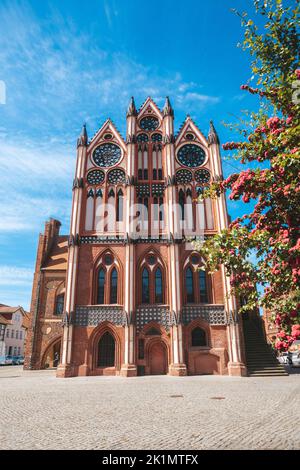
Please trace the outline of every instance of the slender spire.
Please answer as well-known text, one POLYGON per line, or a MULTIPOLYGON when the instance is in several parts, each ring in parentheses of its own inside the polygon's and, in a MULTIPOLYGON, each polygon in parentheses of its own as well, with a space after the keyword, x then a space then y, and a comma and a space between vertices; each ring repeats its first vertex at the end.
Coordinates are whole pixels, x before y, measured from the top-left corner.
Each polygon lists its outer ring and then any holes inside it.
POLYGON ((77 141, 77 147, 80 146, 87 146, 88 144, 88 137, 86 128, 86 124, 84 122, 82 129, 81 134, 77 141))
POLYGON ((174 112, 172 107, 168 96, 166 98, 165 104, 163 110, 163 114, 164 116, 171 115, 169 116, 174 116, 174 112))
POLYGON ((209 145, 214 144, 219 144, 219 138, 214 126, 212 119, 210 122, 210 127, 208 135, 208 141, 209 145))
POLYGON ((132 116, 136 116, 137 114, 136 105, 135 107, 134 97, 131 97, 131 98, 128 108, 127 113, 127 117, 132 116))

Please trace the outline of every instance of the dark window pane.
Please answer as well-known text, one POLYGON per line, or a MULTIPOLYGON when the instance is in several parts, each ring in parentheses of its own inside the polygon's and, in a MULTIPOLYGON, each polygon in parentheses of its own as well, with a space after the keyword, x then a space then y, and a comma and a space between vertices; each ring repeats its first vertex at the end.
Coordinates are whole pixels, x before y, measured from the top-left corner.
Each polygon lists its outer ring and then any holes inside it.
POLYGON ((184 220, 184 210, 185 200, 185 196, 183 191, 182 188, 179 192, 179 204, 181 208, 181 214, 180 216, 181 220, 184 220))
POLYGON ((203 303, 208 303, 207 281, 205 271, 199 271, 199 280, 200 298, 200 302, 203 303))
POLYGON ((149 273, 147 269, 145 267, 142 274, 142 303, 150 303, 150 299, 149 280, 149 273))
POLYGON ((159 199, 160 210, 159 213, 159 220, 162 221, 163 221, 164 215, 164 202, 162 197, 160 198, 159 199))
POLYGON ((139 339, 138 342, 138 358, 140 359, 144 359, 144 339, 139 339))
POLYGON ((117 302, 117 292, 118 276, 116 268, 113 268, 111 275, 110 292, 110 304, 116 304, 117 302))
POLYGON ((160 330, 156 329, 158 328, 152 327, 148 330, 147 329, 146 335, 149 336, 154 336, 161 335, 161 334, 160 330))
POLYGON ((190 267, 186 271, 186 276, 185 280, 186 288, 186 292, 187 302, 190 303, 194 303, 194 296, 193 277, 193 273, 190 267))
POLYGON ((115 341, 112 335, 108 332, 106 332, 101 338, 99 342, 98 349, 98 366, 101 367, 111 367, 115 365, 115 341))
POLYGON ((123 219, 123 194, 122 190, 119 190, 117 196, 117 204, 116 217, 116 221, 122 221, 123 219))
POLYGON ((206 338, 206 334, 204 330, 198 327, 192 331, 192 346, 206 346, 207 344, 206 338))
POLYGON ((160 268, 157 268, 155 274, 155 303, 163 303, 163 294, 162 277, 162 273, 160 268))
POLYGON ((64 305, 64 294, 61 294, 57 296, 56 300, 55 311, 55 315, 61 315, 63 313, 64 305))
POLYGON ((103 269, 100 269, 98 273, 98 287, 97 300, 97 304, 104 304, 104 293, 105 277, 105 273, 103 269))
POLYGON ((158 169, 158 179, 161 180, 163 179, 162 169, 158 169))

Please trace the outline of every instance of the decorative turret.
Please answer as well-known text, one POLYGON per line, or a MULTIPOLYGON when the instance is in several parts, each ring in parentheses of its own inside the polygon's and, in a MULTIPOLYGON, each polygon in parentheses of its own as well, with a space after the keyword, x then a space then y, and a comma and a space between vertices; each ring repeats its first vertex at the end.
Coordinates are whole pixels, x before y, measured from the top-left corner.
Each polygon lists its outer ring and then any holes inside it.
POLYGON ((131 97, 131 98, 128 108, 127 113, 127 117, 132 116, 136 116, 137 114, 136 105, 135 107, 134 97, 131 97))
POLYGON ((168 95, 166 98, 165 104, 163 110, 163 116, 169 116, 167 115, 174 116, 174 112, 172 107, 168 95))
POLYGON ((210 122, 210 127, 208 135, 208 143, 209 145, 214 144, 219 144, 219 139, 216 131, 212 119, 210 122))
POLYGON ((88 137, 86 128, 86 124, 83 124, 83 126, 82 131, 80 136, 77 140, 77 147, 82 146, 87 146, 88 144, 88 137))

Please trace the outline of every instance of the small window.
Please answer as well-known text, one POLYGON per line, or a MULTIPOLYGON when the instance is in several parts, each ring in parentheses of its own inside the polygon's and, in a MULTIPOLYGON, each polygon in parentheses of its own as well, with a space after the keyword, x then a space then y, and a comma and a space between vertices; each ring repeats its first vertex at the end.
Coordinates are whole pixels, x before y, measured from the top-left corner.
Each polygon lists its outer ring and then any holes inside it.
POLYGON ((23 338, 23 333, 21 329, 20 334, 20 336, 19 337, 21 341, 23 338))
POLYGON ((9 338, 9 330, 7 329, 6 333, 6 337, 9 338))
POLYGON ((19 330, 16 330, 16 339, 19 339, 19 330))
POLYGON ((146 333, 147 336, 154 336, 161 335, 161 333, 157 328, 153 327, 151 327, 146 333))
POLYGON ((11 338, 14 338, 14 330, 11 330, 11 338))
POLYGON ((63 314, 64 304, 64 294, 60 294, 56 297, 55 314, 56 315, 61 315, 63 314))
POLYGON ((202 328, 198 327, 192 331, 192 346, 206 346, 207 344, 206 338, 206 334, 204 330, 202 328))
POLYGON ((140 359, 144 359, 144 339, 139 339, 138 342, 138 358, 140 359))

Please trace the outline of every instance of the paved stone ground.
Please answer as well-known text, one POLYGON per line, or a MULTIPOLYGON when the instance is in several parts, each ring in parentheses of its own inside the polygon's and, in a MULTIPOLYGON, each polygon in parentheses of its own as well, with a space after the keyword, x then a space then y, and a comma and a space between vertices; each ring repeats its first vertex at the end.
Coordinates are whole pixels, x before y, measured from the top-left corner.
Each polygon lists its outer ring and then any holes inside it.
POLYGON ((287 377, 263 378, 237 378, 213 376, 202 376, 179 378, 164 376, 141 377, 128 379, 117 377, 86 377, 63 379, 56 379, 53 371, 23 371, 20 366, 0 367, 0 449, 177 449, 300 449, 300 374, 294 374, 287 377))

